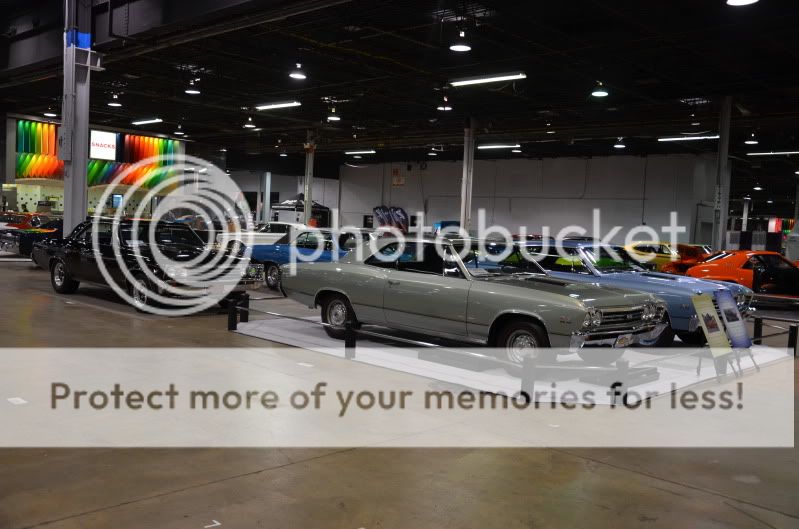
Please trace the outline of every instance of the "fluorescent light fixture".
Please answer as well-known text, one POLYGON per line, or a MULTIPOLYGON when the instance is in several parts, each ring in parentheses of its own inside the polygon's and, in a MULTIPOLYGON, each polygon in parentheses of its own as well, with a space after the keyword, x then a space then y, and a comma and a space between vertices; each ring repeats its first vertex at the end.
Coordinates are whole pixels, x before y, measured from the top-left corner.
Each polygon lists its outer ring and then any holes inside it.
POLYGON ((755 136, 755 132, 752 132, 749 138, 746 139, 744 143, 748 145, 756 145, 759 143, 755 136))
POLYGON ((664 137, 658 138, 658 142, 665 142, 688 141, 711 140, 719 139, 719 135, 710 135, 708 136, 688 136, 668 137, 664 137))
POLYGON ((119 102, 118 95, 116 94, 112 94, 111 99, 107 104, 107 106, 112 107, 121 107, 123 103, 119 102))
POLYGON ((307 78, 306 74, 303 72, 301 63, 296 63, 296 69, 292 71, 289 75, 291 78, 299 80, 303 80, 307 78))
POLYGON ((191 95, 199 95, 201 92, 197 86, 195 84, 195 80, 193 79, 188 82, 189 83, 188 87, 184 90, 184 93, 191 95))
POLYGON ((799 151, 771 151, 769 152, 753 152, 747 153, 747 156, 771 156, 788 155, 792 155, 799 154, 799 151))
POLYGON ((362 156, 360 155, 354 155, 353 158, 356 159, 362 159, 362 156))
POLYGON ((751 5, 756 3, 760 0, 726 0, 726 4, 730 6, 737 7, 751 5))
POLYGON ((278 156, 282 157, 286 157, 288 156, 287 153, 280 153, 280 155, 278 156))
POLYGON ((355 155, 370 154, 374 154, 377 152, 374 150, 359 150, 357 151, 345 151, 346 156, 347 155, 355 155))
POLYGON ((459 52, 467 52, 471 50, 471 47, 465 37, 465 30, 460 30, 458 39, 448 48, 452 51, 459 52))
POLYGON ((700 126, 701 124, 701 122, 691 122, 691 126, 700 126))
POLYGON ((616 143, 612 146, 616 149, 624 149, 627 147, 626 146, 623 141, 623 138, 620 137, 616 143))
POLYGON ((435 152, 432 152, 432 151, 427 153, 428 156, 436 156, 439 155, 435 152))
POLYGON ((761 191, 764 189, 760 186, 758 185, 754 187, 753 186, 753 190, 757 191, 761 191))
POLYGON ((498 82, 524 79, 528 76, 523 72, 517 72, 513 73, 507 73, 488 76, 484 76, 456 79, 450 80, 450 85, 455 86, 464 86, 498 82))
POLYGON ((442 111, 451 111, 452 109, 452 107, 448 105, 442 105, 437 107, 437 110, 442 111))
POLYGON ((599 98, 608 97, 609 93, 602 83, 598 81, 596 87, 592 90, 591 95, 599 98))
POLYGON ((768 201, 767 199, 767 204, 773 204, 773 200, 769 199, 768 201))
POLYGON ((255 106, 256 110, 264 110, 284 108, 294 107, 301 106, 301 103, 297 101, 291 101, 289 102, 283 102, 266 104, 255 106))
POLYGON ((520 153, 523 151, 520 149, 514 149, 510 152, 515 153, 520 153))
POLYGON ((554 134, 557 132, 554 130, 547 130, 546 133, 549 134, 554 134))
POLYGON ((46 117, 57 117, 57 114, 50 111, 48 111, 43 113, 43 115, 46 117))
POLYGON ((164 121, 160 118, 147 118, 149 119, 144 119, 130 122, 133 125, 142 125, 160 123, 164 121))
POLYGON ((246 128, 252 129, 256 128, 256 125, 253 123, 252 118, 252 117, 248 117, 248 121, 244 123, 243 127, 246 128))
POLYGON ((181 136, 185 134, 182 130, 182 126, 183 125, 179 124, 176 131, 173 133, 176 135, 181 136))
POLYGON ((493 149, 516 149, 520 148, 520 144, 490 144, 478 145, 477 150, 493 149))
POLYGON ((330 113, 327 117, 327 121, 340 121, 341 117, 340 116, 336 114, 336 110, 335 107, 332 107, 330 113))

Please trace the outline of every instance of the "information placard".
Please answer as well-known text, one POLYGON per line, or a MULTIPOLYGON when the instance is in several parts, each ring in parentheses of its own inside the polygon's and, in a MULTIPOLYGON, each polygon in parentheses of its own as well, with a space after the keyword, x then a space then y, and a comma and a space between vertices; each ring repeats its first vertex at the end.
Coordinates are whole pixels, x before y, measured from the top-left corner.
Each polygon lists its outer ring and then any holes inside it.
POLYGON ((727 335, 724 330, 723 324, 719 318, 711 296, 707 294, 700 294, 692 297, 692 301, 699 319, 700 325, 704 332, 711 350, 712 355, 716 358, 723 356, 732 352, 727 335))

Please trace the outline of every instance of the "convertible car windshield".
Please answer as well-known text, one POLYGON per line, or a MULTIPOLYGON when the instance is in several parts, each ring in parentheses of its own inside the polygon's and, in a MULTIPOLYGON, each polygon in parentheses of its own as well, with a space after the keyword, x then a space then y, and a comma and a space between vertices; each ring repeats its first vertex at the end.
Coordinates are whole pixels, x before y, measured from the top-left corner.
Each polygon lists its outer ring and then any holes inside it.
MULTIPOLYGON (((177 224, 157 225, 155 233, 156 242, 160 244, 167 244, 200 246, 204 245, 202 239, 189 227, 177 224)), ((119 232, 122 243, 129 246, 137 246, 146 245, 149 240, 149 233, 150 225, 147 221, 139 223, 137 233, 135 233, 131 225, 121 226, 119 232)))
POLYGON ((591 263, 600 273, 606 273, 643 270, 634 259, 630 257, 624 249, 620 247, 614 247, 615 255, 607 248, 603 247, 596 248, 588 246, 583 249, 587 258, 591 261, 591 263))
POLYGON ((505 275, 525 273, 547 274, 532 257, 525 256, 519 246, 514 246, 508 253, 507 246, 494 243, 486 243, 483 250, 478 244, 464 254, 462 245, 453 247, 461 256, 467 270, 471 275, 476 277, 492 275, 505 275))

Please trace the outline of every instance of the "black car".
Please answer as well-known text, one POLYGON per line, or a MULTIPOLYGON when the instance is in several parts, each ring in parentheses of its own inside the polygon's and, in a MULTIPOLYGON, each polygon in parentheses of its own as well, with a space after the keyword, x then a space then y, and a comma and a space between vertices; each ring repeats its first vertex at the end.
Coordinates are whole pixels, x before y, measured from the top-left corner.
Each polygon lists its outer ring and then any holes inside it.
POLYGON ((41 241, 34 245, 33 258, 36 263, 50 270, 52 286, 56 292, 67 294, 75 292, 81 282, 108 285, 98 263, 100 258, 114 283, 131 295, 134 307, 140 310, 155 303, 147 295, 148 290, 167 296, 171 295, 166 289, 153 284, 142 265, 147 266, 154 276, 166 284, 184 288, 196 288, 197 295, 201 296, 218 287, 230 286, 229 272, 236 268, 236 283, 228 297, 238 296, 246 290, 260 286, 263 282, 263 266, 249 263, 249 259, 240 248, 228 248, 220 262, 226 263, 215 276, 199 285, 192 284, 186 271, 180 264, 201 257, 206 250, 205 263, 219 256, 217 251, 207 249, 201 238, 189 227, 181 223, 157 222, 151 239, 150 221, 114 221, 110 219, 92 220, 79 224, 67 238, 41 241), (164 271, 156 261, 153 251, 159 251, 170 263, 164 271), (133 278, 129 280, 117 260, 118 254, 133 278), (93 246, 93 230, 97 231, 98 249, 93 246), (119 246, 115 252, 114 237, 119 246))
POLYGON ((38 241, 55 238, 59 239, 63 237, 63 221, 60 219, 53 219, 41 225, 37 228, 29 229, 6 230, 0 231, 0 251, 12 253, 25 257, 31 256, 33 245, 38 241))

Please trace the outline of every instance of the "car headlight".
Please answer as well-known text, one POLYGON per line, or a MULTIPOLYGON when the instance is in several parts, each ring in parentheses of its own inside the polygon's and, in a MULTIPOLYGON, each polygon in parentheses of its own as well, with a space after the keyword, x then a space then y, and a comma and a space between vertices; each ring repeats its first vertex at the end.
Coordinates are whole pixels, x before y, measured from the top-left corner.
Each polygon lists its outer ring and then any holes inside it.
POLYGON ((655 317, 656 321, 665 321, 666 313, 666 304, 659 302, 655 304, 655 317))
POLYGON ((584 318, 583 324, 583 328, 587 328, 591 327, 592 323, 593 315, 591 312, 587 312, 584 318))
POLYGON ((602 312, 598 310, 597 310, 593 312, 592 321, 592 326, 594 327, 598 327, 601 325, 602 321, 602 312))

